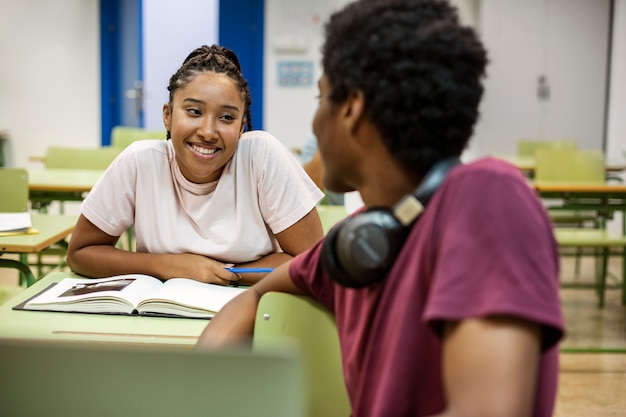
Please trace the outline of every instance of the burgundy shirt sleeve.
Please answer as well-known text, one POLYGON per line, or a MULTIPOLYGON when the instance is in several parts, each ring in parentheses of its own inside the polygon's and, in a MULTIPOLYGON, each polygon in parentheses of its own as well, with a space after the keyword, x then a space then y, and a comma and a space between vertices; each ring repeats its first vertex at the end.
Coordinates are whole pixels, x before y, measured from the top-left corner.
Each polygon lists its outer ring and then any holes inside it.
POLYGON ((545 349, 554 345, 563 335, 558 287, 559 268, 557 246, 553 236, 551 223, 537 195, 524 180, 511 181, 510 175, 505 172, 498 176, 486 171, 474 173, 466 178, 459 178, 446 192, 442 199, 446 203, 441 208, 439 241, 435 242, 438 254, 430 291, 423 319, 436 329, 442 321, 493 315, 509 315, 530 320, 543 326, 543 344, 545 349))
POLYGON ((307 251, 296 256, 290 261, 289 272, 291 278, 295 285, 307 295, 315 299, 322 304, 332 312, 334 312, 334 284, 332 280, 327 277, 321 265, 320 259, 324 239, 322 239, 307 251))

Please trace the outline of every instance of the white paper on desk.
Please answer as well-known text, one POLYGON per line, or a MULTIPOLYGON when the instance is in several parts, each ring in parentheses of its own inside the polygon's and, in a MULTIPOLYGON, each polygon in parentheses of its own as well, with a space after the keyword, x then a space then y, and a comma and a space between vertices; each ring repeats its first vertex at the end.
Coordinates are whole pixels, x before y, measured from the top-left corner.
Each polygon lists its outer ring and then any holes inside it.
POLYGON ((19 212, 15 213, 0 213, 0 232, 11 232, 26 231, 32 227, 31 216, 29 212, 19 212))

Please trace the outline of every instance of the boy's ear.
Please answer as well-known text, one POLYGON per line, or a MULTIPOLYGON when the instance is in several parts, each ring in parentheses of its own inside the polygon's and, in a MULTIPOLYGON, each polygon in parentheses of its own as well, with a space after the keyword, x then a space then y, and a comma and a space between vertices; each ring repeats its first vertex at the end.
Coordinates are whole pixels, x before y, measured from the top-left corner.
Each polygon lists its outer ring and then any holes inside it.
POLYGON ((354 132, 358 127, 359 124, 364 116, 365 97, 362 91, 358 90, 353 90, 348 96, 341 109, 341 115, 344 125, 350 132, 354 132))

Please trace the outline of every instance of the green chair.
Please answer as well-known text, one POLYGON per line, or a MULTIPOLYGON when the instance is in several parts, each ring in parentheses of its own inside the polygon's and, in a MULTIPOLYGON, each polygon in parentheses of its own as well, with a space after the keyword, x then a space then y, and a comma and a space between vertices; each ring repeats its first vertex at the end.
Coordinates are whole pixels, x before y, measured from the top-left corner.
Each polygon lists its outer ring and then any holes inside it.
POLYGON ((622 257, 622 274, 621 278, 622 304, 626 304, 626 236, 610 232, 603 229, 561 228, 555 228, 554 230, 557 243, 561 249, 568 248, 572 248, 577 249, 577 255, 581 255, 579 249, 585 248, 589 248, 593 250, 593 254, 596 258, 596 279, 593 285, 598 295, 598 306, 603 308, 605 301, 605 291, 607 287, 608 265, 609 256, 617 255, 622 257))
MULTIPOLYGON (((111 147, 85 148, 54 146, 49 146, 46 151, 45 162, 45 169, 52 169, 99 170, 105 170, 121 152, 121 149, 111 147)), ((37 202, 37 206, 42 212, 46 212, 49 201, 37 202)), ((64 206, 63 201, 59 201, 60 212, 64 214, 64 206)))
MULTIPOLYGON (((26 169, 16 168, 0 168, 0 183, 1 189, 0 208, 0 212, 5 213, 14 213, 29 212, 29 207, 28 203, 29 199, 28 176, 26 169)), ((27 254, 22 254, 20 257, 21 262, 11 259, 6 259, 0 258, 0 267, 18 269, 20 272, 20 284, 27 285, 34 283, 35 278, 31 270, 26 266, 27 258, 27 254)), ((6 299, 14 293, 13 288, 7 288, 0 297, 6 299)))
MULTIPOLYGON (((555 236, 563 255, 568 255, 568 250, 574 248, 576 258, 576 275, 580 270, 580 260, 585 249, 592 249, 592 253, 596 259, 596 281, 594 285, 599 295, 599 307, 604 306, 604 296, 608 271, 607 265, 609 256, 622 255, 626 246, 626 237, 620 234, 611 233, 605 229, 604 219, 597 212, 564 210, 557 206, 551 208, 550 213, 566 213, 579 221, 577 227, 565 227, 555 220, 555 236), (592 224, 587 223, 590 219, 592 224)), ((536 167, 535 172, 535 181, 544 183, 553 182, 561 182, 587 184, 604 184, 606 180, 605 158, 603 152, 596 150, 554 149, 540 149, 535 152, 536 167)), ((624 293, 622 299, 626 300, 624 293)))
POLYGON ((348 216, 348 212, 344 206, 336 205, 317 205, 317 211, 321 220, 324 234, 327 234, 328 232, 334 225, 348 216))
POLYGON ((307 413, 308 417, 346 417, 350 415, 350 407, 344 382, 341 357, 336 325, 333 316, 319 304, 310 298, 277 292, 263 294, 258 305, 254 328, 253 349, 262 349, 297 343, 302 353, 306 378, 308 383, 307 413))
MULTIPOLYGON (((94 148, 55 147, 47 148, 46 163, 46 169, 82 169, 105 170, 121 152, 124 148, 111 146, 106 147, 94 148)), ((126 233, 127 237, 127 244, 130 251, 134 247, 134 234, 133 230, 129 229, 126 233)), ((64 212, 63 202, 59 202, 61 214, 64 212)))
MULTIPOLYGON (((55 146, 51 146, 46 149, 45 164, 46 169, 105 170, 121 152, 122 149, 111 147, 86 148, 55 146)), ((56 243, 38 255, 37 267, 41 276, 44 267, 49 266, 54 268, 58 267, 62 267, 66 266, 65 259, 68 243, 65 239, 56 243), (42 256, 52 256, 61 258, 60 262, 47 263, 43 262, 42 256)), ((65 210, 63 201, 59 201, 59 209, 62 214, 65 210)), ((47 204, 40 204, 40 211, 46 212, 47 208, 47 204)))
POLYGON ((522 170, 529 179, 533 179, 535 174, 533 167, 535 166, 535 153, 537 150, 548 149, 577 149, 577 142, 570 140, 550 140, 546 139, 542 140, 538 139, 519 139, 516 144, 517 148, 516 164, 526 168, 522 169, 522 170))
POLYGON ((0 168, 0 183, 2 187, 2 197, 0 200, 0 212, 25 212, 29 211, 28 203, 29 199, 28 178, 28 174, 26 170, 21 168, 0 168))
POLYGON ((577 143, 572 140, 555 140, 523 139, 519 139, 517 142, 517 156, 522 157, 529 157, 531 158, 535 156, 535 151, 542 149, 577 149, 577 143))
POLYGON ((588 150, 564 149, 537 149, 534 156, 535 162, 535 181, 542 182, 549 181, 572 182, 597 183, 604 183, 606 180, 606 174, 605 157, 602 151, 598 150, 588 150))
MULTIPOLYGON (((134 142, 139 140, 160 139, 166 139, 167 135, 167 130, 162 130, 146 129, 141 127, 125 126, 114 126, 111 132, 111 147, 115 149, 122 150, 134 142)), ((128 239, 127 244, 130 251, 133 247, 134 233, 130 228, 127 232, 128 239)))
MULTIPOLYGON (((566 147, 556 148, 541 148, 536 150, 534 154, 535 164, 534 180, 538 182, 562 182, 601 183, 605 182, 605 159, 602 151, 590 150, 580 150, 566 147)), ((580 227, 591 224, 596 226, 599 219, 598 214, 593 211, 570 210, 557 207, 548 206, 549 215, 554 223, 561 226, 573 226, 580 227)))
POLYGON ((138 140, 153 139, 166 139, 167 132, 164 130, 151 130, 138 127, 122 126, 115 126, 111 132, 111 147, 121 149, 125 148, 133 142, 138 140))
POLYGON ((45 165, 46 169, 68 169, 101 170, 105 170, 119 154, 122 149, 111 147, 89 148, 61 147, 59 146, 52 146, 47 148, 45 159, 45 165))

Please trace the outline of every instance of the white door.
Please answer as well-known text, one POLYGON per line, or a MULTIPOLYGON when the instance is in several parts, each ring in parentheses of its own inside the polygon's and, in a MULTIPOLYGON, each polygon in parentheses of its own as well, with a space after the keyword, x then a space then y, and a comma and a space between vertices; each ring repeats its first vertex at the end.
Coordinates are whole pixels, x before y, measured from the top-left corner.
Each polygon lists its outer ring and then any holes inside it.
POLYGON ((515 154, 517 140, 521 138, 575 139, 581 148, 601 148, 603 144, 610 0, 481 0, 480 32, 490 57, 485 84, 485 94, 481 107, 481 114, 472 143, 473 152, 478 155, 495 154, 515 154))
POLYGON ((581 148, 594 149, 602 149, 603 143, 607 90, 607 74, 610 19, 610 0, 549 0, 548 20, 546 72, 550 83, 550 96, 547 102, 547 109, 543 129, 538 132, 545 137, 575 138, 581 148))

